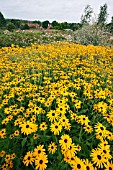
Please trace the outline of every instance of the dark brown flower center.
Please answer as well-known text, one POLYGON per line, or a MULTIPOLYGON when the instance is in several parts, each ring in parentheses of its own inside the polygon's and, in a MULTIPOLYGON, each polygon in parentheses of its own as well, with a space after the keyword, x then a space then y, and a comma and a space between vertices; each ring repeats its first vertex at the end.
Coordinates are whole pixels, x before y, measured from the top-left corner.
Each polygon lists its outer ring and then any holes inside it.
POLYGON ((39 155, 41 152, 41 150, 38 150, 39 155))
POLYGON ((77 168, 80 169, 81 169, 81 165, 79 164, 77 164, 77 168))
POLYGON ((74 160, 73 156, 71 159, 72 160, 74 160))
POLYGON ((55 128, 57 129, 58 127, 56 124, 55 128))
POLYGON ((86 166, 86 169, 89 170, 90 170, 89 166, 86 166))
POLYGON ((99 155, 97 155, 97 157, 100 161, 101 160, 101 156, 99 155))
POLYGON ((64 142, 67 143, 67 139, 65 139, 64 142))
POLYGON ((30 156, 29 155, 28 160, 30 160, 30 156))
POLYGON ((112 170, 111 166, 110 168, 109 166, 109 170, 112 170))
POLYGON ((107 153, 106 150, 103 150, 104 153, 107 153))
POLYGON ((29 128, 29 125, 26 125, 26 128, 29 128))
POLYGON ((43 162, 43 160, 40 160, 39 163, 42 164, 43 162))

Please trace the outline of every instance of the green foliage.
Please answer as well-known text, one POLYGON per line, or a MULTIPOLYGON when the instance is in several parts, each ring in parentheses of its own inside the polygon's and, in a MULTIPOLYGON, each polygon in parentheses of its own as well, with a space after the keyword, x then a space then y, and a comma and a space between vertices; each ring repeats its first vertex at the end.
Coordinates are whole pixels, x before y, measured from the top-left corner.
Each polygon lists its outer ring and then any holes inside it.
POLYGON ((15 23, 10 22, 9 24, 8 22, 7 29, 12 32, 16 27, 14 24, 15 23))
POLYGON ((63 29, 67 29, 69 27, 69 23, 66 22, 60 23, 56 21, 53 21, 52 24, 52 28, 55 29, 62 30, 63 29))
MULTIPOLYGON (((12 46, 10 45, 13 44, 21 46, 28 46, 32 44, 32 43, 36 43, 40 44, 44 43, 48 43, 56 41, 62 41, 66 40, 65 36, 63 35, 61 35, 63 34, 59 32, 59 33, 55 31, 53 33, 49 34, 45 34, 45 32, 28 32, 24 31, 26 32, 21 32, 6 34, 0 34, 0 47, 8 46, 12 46)), ((15 28, 15 27, 8 27, 12 29, 11 30, 12 32, 13 28, 15 28)), ((11 22, 11 26, 12 26, 12 24, 11 22)), ((14 26, 14 23, 13 25, 14 26)))
POLYGON ((107 28, 112 35, 113 35, 113 23, 110 23, 106 25, 107 28))
POLYGON ((93 9, 89 6, 91 5, 87 5, 85 8, 84 13, 85 14, 81 16, 81 22, 82 26, 83 24, 87 24, 91 21, 91 17, 93 12, 93 9))
POLYGON ((48 28, 48 24, 51 23, 47 20, 43 22, 42 23, 42 27, 46 29, 48 28))
POLYGON ((24 30, 30 29, 29 28, 28 24, 25 24, 20 28, 24 30))
POLYGON ((2 27, 6 26, 6 21, 2 13, 0 11, 0 27, 2 27))
POLYGON ((72 29, 74 31, 79 29, 83 26, 82 25, 81 23, 70 23, 70 29, 72 29))
POLYGON ((100 7, 100 12, 98 16, 98 24, 102 25, 103 27, 106 23, 107 17, 108 16, 107 9, 107 4, 105 3, 104 5, 100 7))
POLYGON ((60 24, 56 21, 53 21, 52 23, 52 27, 58 26, 60 24))
POLYGON ((62 29, 69 29, 69 24, 67 22, 63 22, 62 25, 62 29))
POLYGON ((21 26, 21 20, 13 19, 12 18, 10 22, 14 24, 16 28, 20 28, 21 26))
POLYGON ((110 33, 113 35, 113 15, 111 18, 111 22, 108 24, 106 26, 110 33))
POLYGON ((69 29, 74 31, 78 29, 82 26, 80 23, 70 23, 66 22, 58 23, 57 21, 53 21, 52 24, 52 29, 56 29, 61 30, 69 29))
POLYGON ((32 23, 41 25, 43 23, 40 21, 32 21, 32 23))
POLYGON ((109 31, 108 33, 104 27, 103 28, 99 25, 98 25, 95 23, 91 25, 85 25, 80 29, 76 31, 75 31, 74 35, 75 33, 74 39, 76 43, 84 44, 85 45, 91 44, 96 45, 106 45, 104 46, 108 45, 109 47, 110 43, 109 38, 110 34, 109 31))

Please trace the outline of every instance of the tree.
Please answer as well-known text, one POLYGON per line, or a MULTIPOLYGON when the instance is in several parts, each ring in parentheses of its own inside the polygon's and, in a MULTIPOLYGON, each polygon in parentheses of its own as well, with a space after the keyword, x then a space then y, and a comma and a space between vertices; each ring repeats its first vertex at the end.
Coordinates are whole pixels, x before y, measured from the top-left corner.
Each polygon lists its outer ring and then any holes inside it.
POLYGON ((106 23, 107 17, 108 17, 107 8, 107 4, 106 3, 102 6, 100 6, 100 12, 98 16, 97 23, 98 24, 102 25, 103 27, 106 23))
POLYGON ((79 23, 69 23, 69 29, 73 30, 74 31, 79 29, 82 25, 79 23))
POLYGON ((84 15, 82 14, 81 18, 81 22, 82 26, 83 24, 87 24, 91 21, 91 17, 93 12, 93 9, 89 6, 91 5, 87 5, 84 10, 84 15))
POLYGON ((113 23, 113 15, 111 18, 111 23, 113 23))
POLYGON ((106 25, 107 28, 112 35, 113 35, 113 15, 111 18, 111 22, 106 25))
POLYGON ((30 28, 26 22, 21 28, 22 30, 26 30, 30 28))
POLYGON ((54 21, 50 24, 52 24, 52 29, 57 29, 58 30, 62 29, 62 23, 56 22, 58 21, 54 21))
POLYGON ((48 28, 48 24, 49 24, 51 23, 47 20, 43 22, 42 23, 42 27, 46 29, 48 28))
POLYGON ((12 22, 9 22, 7 26, 7 29, 12 32, 16 27, 15 26, 12 22))
POLYGON ((52 27, 58 26, 58 22, 57 21, 53 21, 52 23, 52 27))
POLYGON ((15 19, 11 19, 11 21, 10 22, 14 24, 16 28, 20 28, 21 22, 20 20, 15 19))
POLYGON ((67 22, 63 22, 62 24, 61 22, 62 29, 69 29, 69 24, 67 22))
POLYGON ((101 45, 108 46, 110 45, 109 36, 108 32, 106 32, 106 28, 105 27, 101 27, 101 25, 97 25, 97 23, 93 23, 95 24, 90 25, 92 24, 88 25, 83 25, 81 29, 78 29, 78 30, 74 32, 74 40, 77 44, 78 43, 86 45, 92 44, 96 46, 101 45))
POLYGON ((6 21, 2 13, 0 11, 0 27, 2 27, 6 26, 6 21))

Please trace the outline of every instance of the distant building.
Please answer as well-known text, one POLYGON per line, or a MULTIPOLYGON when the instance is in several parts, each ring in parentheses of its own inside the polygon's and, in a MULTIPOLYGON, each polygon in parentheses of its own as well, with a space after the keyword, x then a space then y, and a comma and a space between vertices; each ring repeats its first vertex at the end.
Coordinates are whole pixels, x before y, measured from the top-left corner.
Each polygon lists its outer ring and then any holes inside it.
POLYGON ((32 23, 28 22, 28 26, 31 27, 33 27, 40 28, 40 24, 36 23, 32 23))

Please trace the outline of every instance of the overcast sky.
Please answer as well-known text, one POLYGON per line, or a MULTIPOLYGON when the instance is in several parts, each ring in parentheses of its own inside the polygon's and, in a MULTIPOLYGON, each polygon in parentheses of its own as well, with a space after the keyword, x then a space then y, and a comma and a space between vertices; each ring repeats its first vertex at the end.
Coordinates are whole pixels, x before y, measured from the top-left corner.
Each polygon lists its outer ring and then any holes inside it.
POLYGON ((55 20, 61 22, 67 21, 68 22, 80 22, 81 15, 84 13, 84 7, 85 9, 86 5, 90 5, 93 9, 93 10, 96 15, 96 17, 100 10, 100 6, 104 5, 106 2, 108 6, 108 12, 109 14, 108 18, 108 22, 111 21, 111 16, 113 16, 113 0, 97 0, 97 2, 96 2, 93 0, 0 0, 0 10, 3 14, 5 18, 28 19, 26 20, 39 20, 41 21, 48 20, 51 22, 55 20))

